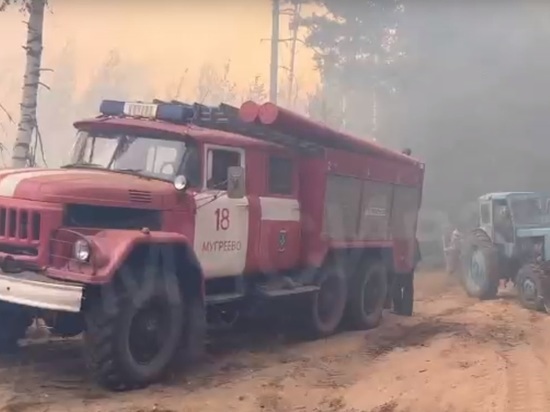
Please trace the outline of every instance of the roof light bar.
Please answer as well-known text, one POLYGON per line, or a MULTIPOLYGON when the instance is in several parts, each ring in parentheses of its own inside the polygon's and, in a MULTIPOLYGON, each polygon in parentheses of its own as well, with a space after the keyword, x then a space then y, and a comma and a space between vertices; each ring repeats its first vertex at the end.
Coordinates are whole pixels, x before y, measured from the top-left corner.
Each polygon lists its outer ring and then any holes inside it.
POLYGON ((153 103, 129 102, 110 100, 102 100, 100 107, 100 113, 104 115, 113 116, 143 118, 161 120, 176 123, 189 123, 196 115, 196 109, 192 105, 181 103, 153 103))

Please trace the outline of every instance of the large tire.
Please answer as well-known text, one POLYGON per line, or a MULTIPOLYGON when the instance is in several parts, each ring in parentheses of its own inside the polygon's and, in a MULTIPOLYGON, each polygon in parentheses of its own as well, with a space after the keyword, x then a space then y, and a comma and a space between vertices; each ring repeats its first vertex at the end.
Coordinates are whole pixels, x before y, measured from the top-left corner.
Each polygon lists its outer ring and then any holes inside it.
POLYGON ((33 319, 29 312, 24 307, 6 302, 0 302, 0 317, 1 321, 0 334, 0 353, 9 354, 16 352, 18 349, 18 341, 25 337, 27 329, 32 323, 33 319))
POLYGON ((306 327, 304 331, 309 338, 313 339, 317 339, 329 336, 335 333, 343 318, 346 306, 348 292, 346 275, 335 262, 331 261, 326 263, 321 270, 317 283, 320 288, 318 292, 312 295, 308 303, 304 319, 306 327))
POLYGON ((351 277, 349 284, 349 294, 347 306, 346 320, 353 329, 362 330, 374 328, 380 324, 388 293, 388 278, 387 269, 383 262, 379 261, 371 261, 361 266, 361 270, 351 277))
POLYGON ((538 264, 532 263, 523 266, 519 271, 516 278, 516 284, 519 300, 522 306, 530 310, 537 311, 545 311, 545 307, 541 282, 543 274, 542 268, 538 264))
POLYGON ((495 298, 498 292, 499 278, 498 253, 494 245, 488 235, 482 229, 475 229, 467 240, 464 249, 463 258, 462 284, 469 296, 483 300, 495 298))
POLYGON ((94 296, 87 306, 85 315, 86 321, 85 344, 88 362, 95 379, 101 386, 114 391, 122 391, 143 387, 162 378, 172 364, 180 346, 184 330, 185 319, 183 294, 175 275, 156 274, 149 277, 134 276, 141 279, 137 287, 131 288, 121 272, 110 289, 105 290, 105 294, 94 296))

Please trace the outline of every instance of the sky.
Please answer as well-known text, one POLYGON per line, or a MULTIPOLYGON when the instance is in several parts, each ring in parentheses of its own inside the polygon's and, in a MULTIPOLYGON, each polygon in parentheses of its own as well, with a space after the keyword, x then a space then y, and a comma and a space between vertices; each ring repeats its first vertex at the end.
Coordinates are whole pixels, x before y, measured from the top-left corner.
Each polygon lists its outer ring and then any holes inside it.
MULTIPOLYGON (((150 75, 152 85, 159 90, 165 90, 166 86, 175 83, 187 69, 187 87, 192 87, 196 82, 200 68, 205 64, 211 64, 221 69, 224 63, 231 59, 231 79, 243 88, 257 76, 268 85, 270 49, 269 41, 261 41, 270 37, 271 27, 271 5, 269 0, 235 0, 231 1, 215 0, 148 0, 50 0, 47 13, 45 17, 43 67, 55 69, 51 64, 67 44, 73 48, 77 59, 78 89, 84 88, 94 72, 105 59, 110 50, 116 49, 125 61, 132 61, 144 67, 150 75)), ((0 38, 5 39, 0 50, 0 102, 9 107, 16 107, 19 96, 19 87, 14 87, 23 73, 25 53, 21 47, 25 40, 24 16, 13 8, 0 14, 0 38), (2 85, 3 80, 9 82, 8 87, 2 85)), ((310 51, 302 47, 297 54, 297 80, 303 93, 313 90, 318 80, 310 51)), ((280 50, 282 66, 288 61, 288 48, 281 44, 280 50)), ((288 37, 287 23, 283 18, 281 22, 281 37, 288 37)), ((285 71, 281 69, 280 76, 285 76, 285 71)))

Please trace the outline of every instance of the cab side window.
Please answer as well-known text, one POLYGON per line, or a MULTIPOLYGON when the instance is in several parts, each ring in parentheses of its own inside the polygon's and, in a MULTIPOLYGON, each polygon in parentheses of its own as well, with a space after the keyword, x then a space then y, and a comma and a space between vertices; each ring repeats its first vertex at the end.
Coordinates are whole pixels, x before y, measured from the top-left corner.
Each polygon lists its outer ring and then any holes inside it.
POLYGON ((286 157, 273 155, 269 157, 268 184, 268 190, 270 194, 281 195, 291 195, 293 192, 293 164, 292 159, 286 157))
POLYGON ((481 225, 487 225, 491 223, 490 214, 490 207, 488 203, 482 203, 480 206, 480 221, 481 225))
POLYGON ((509 206, 506 200, 499 200, 494 200, 493 209, 493 216, 494 228, 495 232, 500 234, 503 238, 505 242, 513 242, 514 234, 512 219, 510 211, 509 206))
POLYGON ((233 150, 219 149, 208 149, 208 172, 207 187, 208 189, 227 190, 227 180, 228 168, 234 166, 241 166, 241 153, 233 150))

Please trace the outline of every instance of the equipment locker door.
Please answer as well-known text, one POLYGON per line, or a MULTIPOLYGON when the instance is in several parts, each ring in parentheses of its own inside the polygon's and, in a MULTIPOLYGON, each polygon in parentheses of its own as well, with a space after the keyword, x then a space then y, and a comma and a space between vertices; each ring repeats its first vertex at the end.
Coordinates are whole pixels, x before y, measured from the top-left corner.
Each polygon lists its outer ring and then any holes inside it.
POLYGON ((260 269, 268 272, 295 268, 300 258, 301 246, 300 206, 297 197, 297 178, 293 160, 289 157, 272 155, 268 156, 266 180, 266 195, 260 197, 260 241, 257 247, 257 251, 259 258, 260 269))

